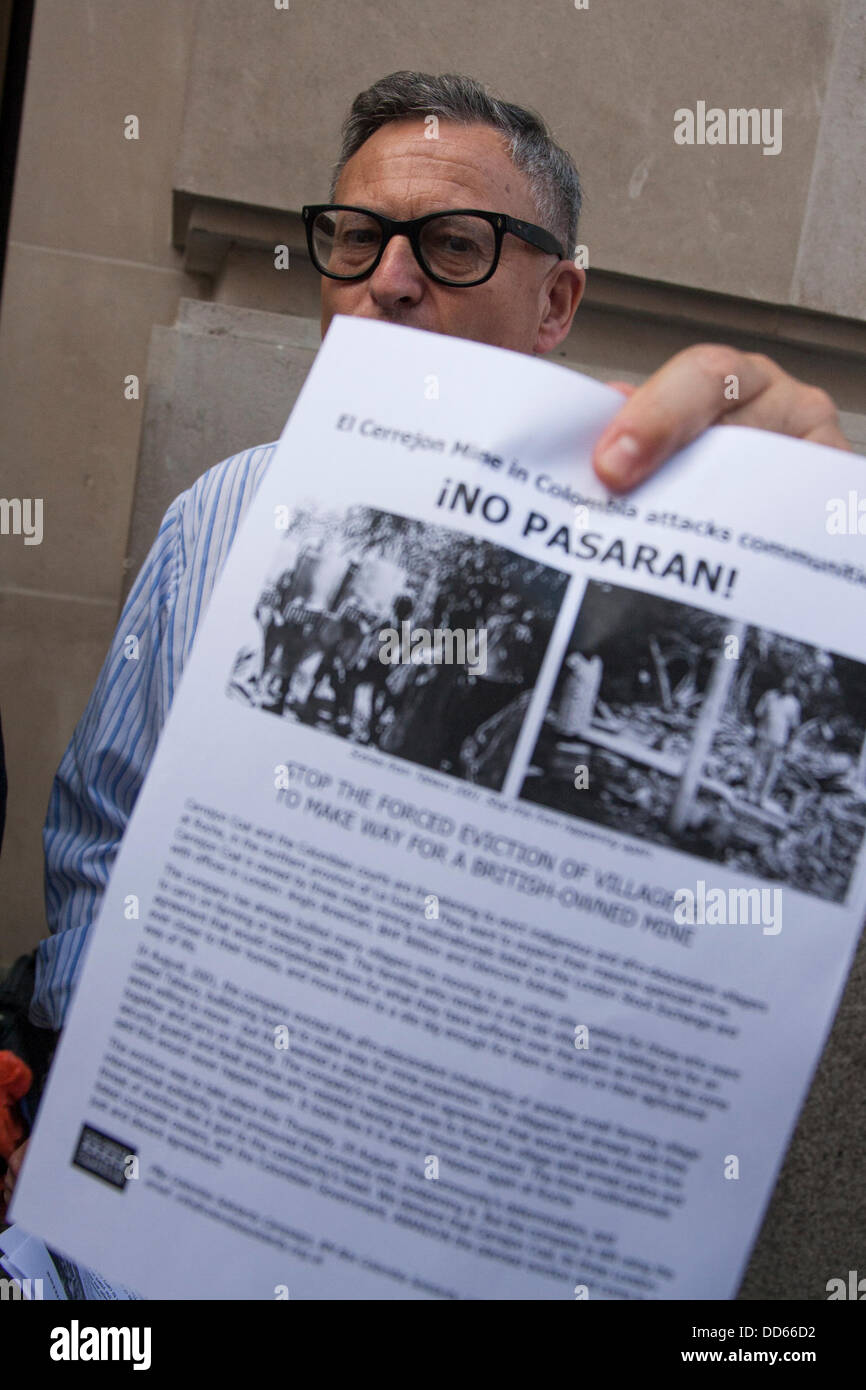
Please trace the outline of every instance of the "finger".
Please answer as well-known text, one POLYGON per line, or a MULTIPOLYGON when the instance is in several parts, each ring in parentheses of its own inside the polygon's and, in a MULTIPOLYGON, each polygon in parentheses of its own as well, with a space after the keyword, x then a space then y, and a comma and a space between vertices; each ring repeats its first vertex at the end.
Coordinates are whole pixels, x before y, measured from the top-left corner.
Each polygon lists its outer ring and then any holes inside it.
POLYGON ((740 404, 726 414, 721 423, 768 429, 783 434, 848 450, 852 448, 841 428, 837 407, 831 396, 820 388, 808 386, 784 374, 779 380, 750 401, 740 404))
POLYGON ((26 1140, 14 1150, 7 1161, 7 1168, 6 1181, 9 1182, 10 1178, 13 1185, 18 1175, 27 1150, 28 1140, 26 1140))
POLYGON ((844 434, 839 426, 825 425, 811 431, 804 438, 809 442, 817 443, 852 452, 854 451, 853 445, 844 434))
POLYGON ((628 397, 632 396, 638 388, 636 385, 620 381, 606 381, 606 385, 615 389, 628 397))
POLYGON ((613 491, 625 491, 651 475, 665 460, 733 408, 742 407, 783 376, 782 370, 767 358, 719 345, 703 344, 681 351, 635 390, 600 438, 592 459, 599 478, 613 491), (737 396, 729 400, 725 393, 736 389, 737 396))

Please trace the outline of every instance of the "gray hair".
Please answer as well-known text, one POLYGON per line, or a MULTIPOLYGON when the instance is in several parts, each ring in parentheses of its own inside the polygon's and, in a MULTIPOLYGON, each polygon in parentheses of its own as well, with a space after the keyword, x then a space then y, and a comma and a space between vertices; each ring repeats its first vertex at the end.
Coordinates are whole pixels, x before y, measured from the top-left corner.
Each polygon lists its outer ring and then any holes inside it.
POLYGON ((348 160, 375 131, 389 123, 410 115, 433 115, 465 125, 482 123, 500 132, 507 140, 507 151, 515 167, 527 176, 540 224, 556 236, 565 248, 567 257, 574 257, 582 196, 578 172, 569 154, 555 143, 545 122, 537 113, 491 95, 481 83, 469 77, 454 74, 436 75, 411 71, 397 71, 384 77, 357 96, 343 125, 341 150, 333 175, 329 197, 334 200, 338 179, 348 160))

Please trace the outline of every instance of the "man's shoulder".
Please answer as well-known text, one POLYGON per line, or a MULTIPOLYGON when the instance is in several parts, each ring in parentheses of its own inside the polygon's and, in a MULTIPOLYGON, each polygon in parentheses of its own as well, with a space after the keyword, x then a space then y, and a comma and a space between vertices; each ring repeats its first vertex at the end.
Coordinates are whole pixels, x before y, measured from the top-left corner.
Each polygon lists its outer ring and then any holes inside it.
POLYGON ((127 603, 175 604, 184 589, 189 603, 195 597, 192 631, 196 625, 202 599, 209 593, 222 567, 243 518, 263 478, 276 449, 276 442, 253 447, 228 456, 199 476, 187 489, 176 496, 164 514, 158 533, 135 580, 127 603))
POLYGON ((264 475, 276 449, 276 440, 230 455, 204 472, 176 501, 185 505, 183 510, 192 511, 198 519, 210 511, 243 509, 252 499, 264 475))
POLYGON ((155 623, 161 638, 170 632, 166 647, 171 668, 168 700, 194 640, 197 628, 242 522, 276 450, 276 441, 233 453, 203 473, 172 502, 165 513, 159 531, 131 589, 119 632, 129 632, 131 621, 155 623))
POLYGON ((182 571, 206 556, 206 563, 220 568, 246 511, 253 499, 276 449, 276 441, 232 454, 199 476, 186 491, 175 498, 162 524, 170 529, 182 571))

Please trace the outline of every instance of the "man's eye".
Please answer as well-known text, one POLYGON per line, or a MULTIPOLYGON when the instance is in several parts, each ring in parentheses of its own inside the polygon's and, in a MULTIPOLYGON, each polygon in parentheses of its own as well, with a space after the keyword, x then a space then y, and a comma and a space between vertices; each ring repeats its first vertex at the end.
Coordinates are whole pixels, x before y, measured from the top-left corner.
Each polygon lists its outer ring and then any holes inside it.
POLYGON ((477 244, 465 236, 455 233, 442 233, 437 236, 435 244, 436 249, 441 252, 458 255, 477 254, 478 250, 477 244))
POLYGON ((354 229, 349 229, 343 232, 340 239, 343 244, 349 246, 367 246, 375 242, 377 238, 377 233, 374 229, 364 228, 358 228, 354 229))

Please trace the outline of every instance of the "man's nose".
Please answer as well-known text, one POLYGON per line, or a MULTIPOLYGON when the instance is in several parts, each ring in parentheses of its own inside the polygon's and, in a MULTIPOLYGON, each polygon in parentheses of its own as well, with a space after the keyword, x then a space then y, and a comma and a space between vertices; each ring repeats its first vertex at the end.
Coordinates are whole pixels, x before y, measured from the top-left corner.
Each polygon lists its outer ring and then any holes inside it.
POLYGON ((394 235, 385 248, 382 258, 368 282, 370 295, 379 307, 391 312, 398 304, 406 305, 418 302, 424 293, 426 277, 416 259, 408 238, 401 235, 394 235))

